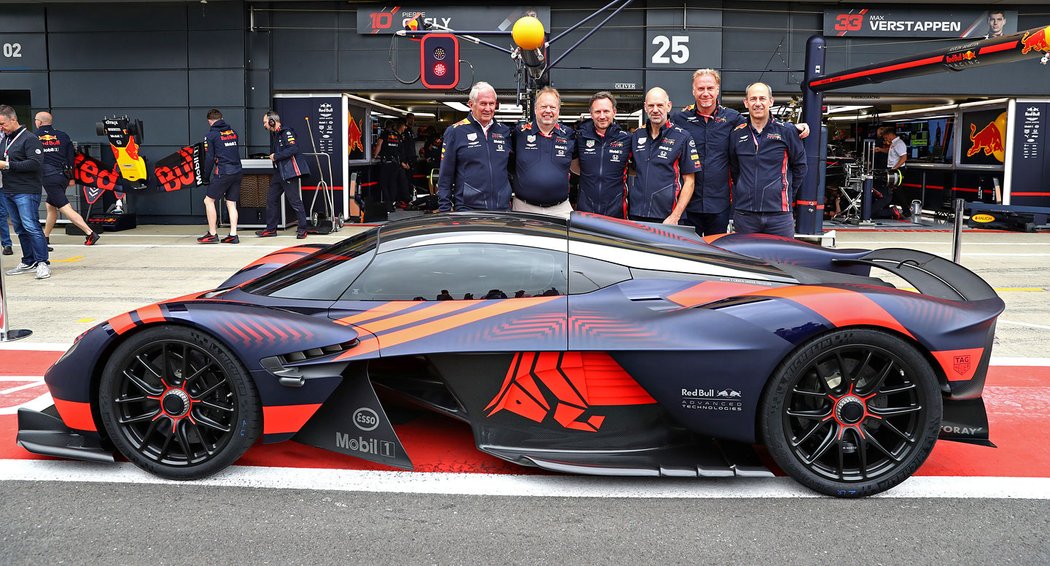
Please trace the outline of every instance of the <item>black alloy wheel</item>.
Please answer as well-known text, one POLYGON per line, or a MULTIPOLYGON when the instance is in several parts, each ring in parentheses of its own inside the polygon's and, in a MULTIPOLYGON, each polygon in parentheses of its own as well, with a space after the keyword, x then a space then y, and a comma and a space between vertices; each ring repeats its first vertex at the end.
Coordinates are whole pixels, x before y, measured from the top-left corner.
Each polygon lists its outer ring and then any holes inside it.
POLYGON ((147 471, 167 479, 186 480, 203 478, 219 471, 236 461, 257 439, 261 426, 261 412, 258 397, 245 369, 224 346, 204 333, 182 326, 160 326, 137 333, 120 345, 109 359, 100 383, 99 406, 104 427, 111 441, 128 460, 147 471))
POLYGON ((779 466, 800 483, 821 493, 841 497, 860 497, 884 491, 904 481, 925 461, 936 441, 942 416, 942 404, 937 380, 927 360, 911 345, 896 336, 878 330, 848 329, 831 332, 800 348, 785 361, 767 386, 761 407, 762 432, 771 455, 779 466))

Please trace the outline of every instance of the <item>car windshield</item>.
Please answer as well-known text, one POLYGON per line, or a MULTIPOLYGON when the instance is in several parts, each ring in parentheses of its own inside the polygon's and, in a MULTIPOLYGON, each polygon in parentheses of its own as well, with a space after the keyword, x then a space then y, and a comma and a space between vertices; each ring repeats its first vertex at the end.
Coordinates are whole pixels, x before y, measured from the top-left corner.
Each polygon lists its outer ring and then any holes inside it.
POLYGON ((376 248, 378 229, 372 229, 361 233, 281 267, 245 285, 244 291, 254 294, 286 298, 328 300, 335 300, 345 291, 370 262, 376 248))

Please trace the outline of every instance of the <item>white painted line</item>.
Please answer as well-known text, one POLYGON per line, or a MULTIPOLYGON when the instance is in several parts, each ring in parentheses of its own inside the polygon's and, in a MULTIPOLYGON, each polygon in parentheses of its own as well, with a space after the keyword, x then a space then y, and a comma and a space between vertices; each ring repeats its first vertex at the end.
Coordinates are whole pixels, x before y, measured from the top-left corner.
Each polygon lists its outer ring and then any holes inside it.
MULTIPOLYGON (((0 481, 52 481, 166 485, 176 488, 206 486, 345 491, 349 492, 538 497, 642 498, 665 499, 809 498, 821 496, 786 478, 669 479, 665 478, 616 478, 573 476, 395 472, 234 466, 213 477, 192 482, 174 482, 152 476, 128 463, 98 464, 79 462, 32 460, 0 460, 0 481)), ((1050 478, 950 477, 914 477, 879 497, 894 498, 947 498, 1050 499, 1050 478)))
POLYGON ((63 352, 69 349, 72 343, 50 343, 38 342, 13 341, 9 342, 0 342, 0 350, 29 351, 56 351, 63 352))
POLYGON ((1046 367, 1050 366, 1050 358, 1038 358, 1016 357, 1004 357, 992 356, 990 360, 990 365, 995 366, 1031 366, 1046 367))
POLYGON ((1015 325, 1034 328, 1046 330, 1050 330, 1050 326, 1044 325, 1039 325, 1030 323, 1018 322, 1002 319, 1001 318, 997 320, 998 323, 1002 323, 1015 325))

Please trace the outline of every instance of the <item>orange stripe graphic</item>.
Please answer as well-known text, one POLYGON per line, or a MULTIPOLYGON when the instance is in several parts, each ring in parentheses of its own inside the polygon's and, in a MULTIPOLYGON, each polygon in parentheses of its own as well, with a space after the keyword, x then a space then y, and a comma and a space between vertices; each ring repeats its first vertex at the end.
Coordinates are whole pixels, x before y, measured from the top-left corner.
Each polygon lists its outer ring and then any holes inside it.
POLYGON ((122 334, 132 329, 135 325, 130 313, 125 313, 109 319, 107 322, 118 335, 122 334))
POLYGON ((322 404, 306 404, 304 405, 272 406, 263 406, 263 413, 264 423, 263 434, 289 433, 297 432, 308 421, 322 404))
POLYGON ((98 431, 92 416, 90 404, 83 402, 68 401, 53 397, 54 404, 61 418, 65 425, 72 429, 87 431, 98 431))
POLYGON ((752 296, 766 296, 786 298, 815 311, 837 327, 860 325, 871 325, 889 328, 913 338, 915 337, 883 308, 869 298, 855 291, 819 286, 784 286, 778 288, 749 293, 752 296))
MULTIPOLYGON (((474 301, 441 301, 419 310, 408 313, 358 325, 369 332, 377 333, 408 324, 435 317, 445 315, 477 305, 474 301)), ((420 302, 411 302, 412 305, 418 306, 420 302)))
POLYGON ((399 312, 406 310, 420 303, 414 301, 412 302, 387 302, 366 311, 357 314, 344 317, 335 321, 338 324, 346 326, 358 324, 367 321, 373 320, 399 312))
POLYGON ((709 303, 729 297, 746 294, 767 289, 767 287, 742 283, 715 281, 707 281, 675 293, 666 298, 671 301, 687 308, 709 303))

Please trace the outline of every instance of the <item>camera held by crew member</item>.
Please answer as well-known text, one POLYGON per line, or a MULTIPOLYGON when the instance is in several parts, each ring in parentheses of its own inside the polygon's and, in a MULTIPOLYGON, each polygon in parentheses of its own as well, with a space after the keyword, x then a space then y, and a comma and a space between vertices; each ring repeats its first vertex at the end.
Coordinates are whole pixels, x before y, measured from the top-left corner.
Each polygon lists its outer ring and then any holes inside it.
POLYGON ((391 119, 386 122, 373 151, 380 161, 378 179, 383 202, 387 204, 387 210, 392 210, 396 206, 404 207, 409 199, 409 187, 407 173, 411 165, 406 161, 405 140, 404 132, 406 125, 402 120, 391 119))

